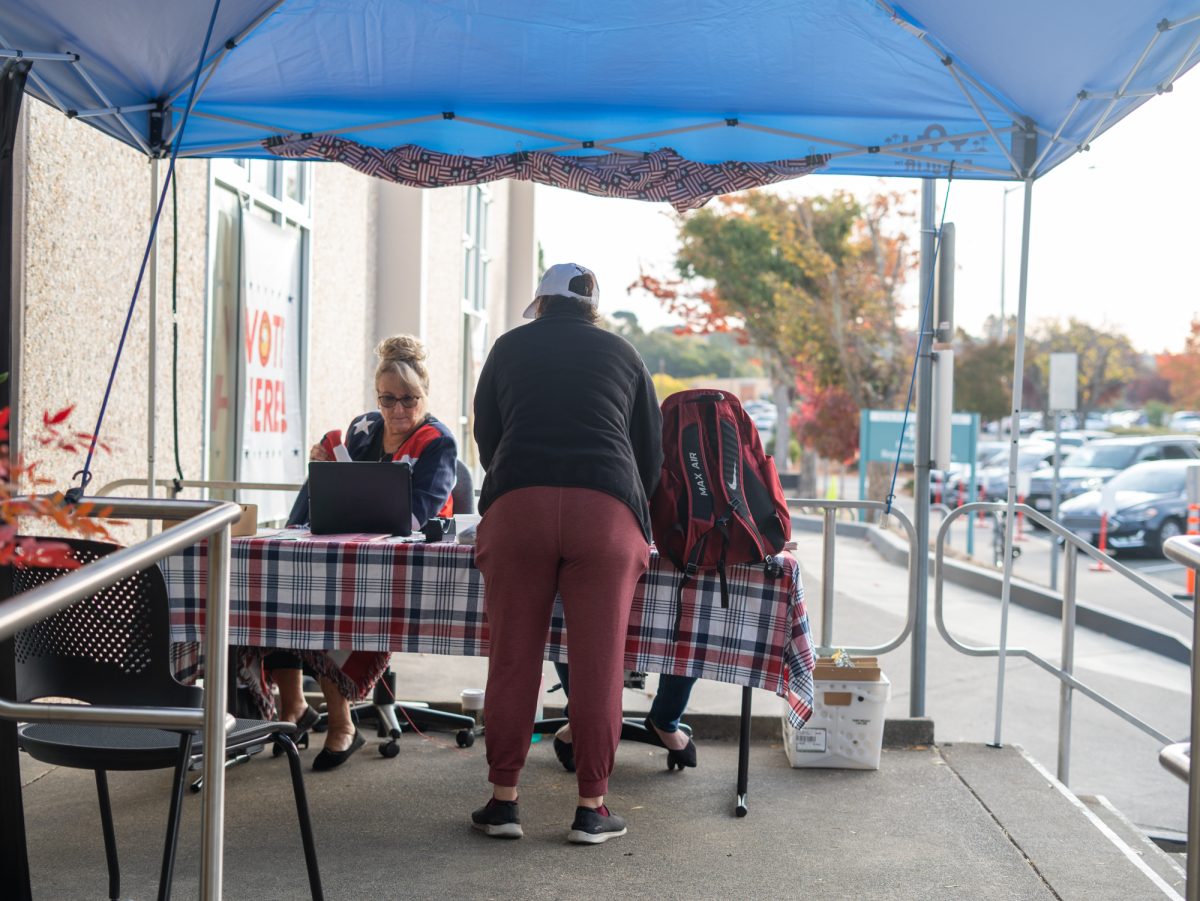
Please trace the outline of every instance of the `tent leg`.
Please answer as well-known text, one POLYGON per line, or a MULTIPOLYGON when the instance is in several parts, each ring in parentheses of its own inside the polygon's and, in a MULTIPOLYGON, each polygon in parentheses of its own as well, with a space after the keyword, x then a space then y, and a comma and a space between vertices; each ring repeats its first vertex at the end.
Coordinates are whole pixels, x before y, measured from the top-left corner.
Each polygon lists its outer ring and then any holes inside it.
MULTIPOLYGON (((31 64, 26 62, 8 62, 0 70, 0 317, 10 326, 0 349, 0 371, 9 375, 0 385, 0 408, 14 408, 17 380, 17 360, 22 313, 17 302, 16 277, 24 229, 15 227, 15 192, 17 181, 15 151, 25 83, 31 64)), ((31 898, 21 784, 16 721, 0 720, 0 836, 0 884, 5 887, 5 897, 26 901, 31 898)), ((16 698, 14 641, 0 642, 0 696, 16 698)), ((12 439, 9 443, 9 464, 13 463, 19 444, 19 417, 11 419, 12 439)), ((0 570, 0 598, 9 598, 13 592, 10 568, 0 570)))
POLYGON ((1025 337, 1031 211, 1033 178, 1025 178, 1018 303, 1012 387, 1012 411, 1010 425, 1010 445, 1008 483, 1006 506, 1002 592, 1001 597, 1001 618, 998 662, 994 746, 1001 747, 1003 705, 1007 647, 1007 634, 1013 560, 1012 554, 1017 486, 1018 443, 1020 436, 1020 415, 1023 398, 1025 337))
MULTIPOLYGON (((157 358, 158 247, 158 231, 153 229, 149 260, 148 303, 148 371, 147 394, 147 497, 153 498, 155 494, 156 402, 157 358)), ((153 225, 159 200, 160 186, 160 160, 155 156, 150 162, 151 167, 149 221, 153 225)), ((147 537, 154 535, 153 521, 146 522, 147 537)))

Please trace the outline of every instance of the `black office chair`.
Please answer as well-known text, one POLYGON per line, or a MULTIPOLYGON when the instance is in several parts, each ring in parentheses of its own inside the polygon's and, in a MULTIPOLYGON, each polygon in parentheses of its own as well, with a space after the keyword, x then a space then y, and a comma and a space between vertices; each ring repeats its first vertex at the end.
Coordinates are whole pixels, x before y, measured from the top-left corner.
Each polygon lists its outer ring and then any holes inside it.
MULTIPOLYGON (((153 565, 15 635, 16 701, 28 701, 48 697, 71 698, 94 704, 118 706, 201 707, 203 702, 203 689, 178 683, 170 667, 171 651, 168 596, 161 571, 153 565)), ((120 877, 106 771, 175 768, 160 875, 158 899, 169 899, 186 770, 204 754, 200 733, 150 728, 81 724, 32 723, 19 728, 19 744, 33 758, 53 765, 94 770, 109 876, 109 899, 120 898, 120 877)), ((226 752, 239 752, 272 738, 288 755, 312 898, 323 898, 299 756, 293 742, 294 724, 240 719, 227 733, 226 752)), ((23 567, 18 558, 13 567, 14 592, 30 590, 63 574, 65 569, 23 567)), ((73 557, 84 565, 117 549, 113 545, 75 539, 49 539, 69 543, 73 557)))
MULTIPOLYGON (((388 739, 379 745, 379 751, 385 757, 395 757, 399 752, 398 740, 403 731, 411 729, 441 728, 456 731, 456 741, 459 747, 470 747, 482 730, 477 726, 473 717, 432 708, 418 703, 398 701, 395 696, 395 674, 388 668, 376 684, 370 704, 355 705, 351 710, 354 715, 376 720, 378 737, 388 739)), ((456 482, 451 495, 455 514, 471 513, 475 512, 475 497, 471 472, 461 459, 456 459, 456 482)))
POLYGON ((456 483, 452 491, 454 514, 473 514, 476 510, 472 476, 470 470, 461 459, 456 459, 456 483))

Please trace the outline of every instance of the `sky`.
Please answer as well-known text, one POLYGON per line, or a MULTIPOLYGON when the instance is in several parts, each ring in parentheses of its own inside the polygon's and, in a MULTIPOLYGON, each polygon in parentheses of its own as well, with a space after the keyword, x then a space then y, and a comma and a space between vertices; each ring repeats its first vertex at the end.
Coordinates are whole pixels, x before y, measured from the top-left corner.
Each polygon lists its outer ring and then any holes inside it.
MULTIPOLYGON (((1200 178, 1196 148, 1200 135, 1200 73, 1193 71, 1178 80, 1172 92, 1151 99, 1092 143, 1092 150, 1076 155, 1034 183, 1027 318, 1031 332, 1039 320, 1075 318, 1127 334, 1137 350, 1152 353, 1181 351, 1193 317, 1200 314, 1200 178)), ((632 310, 645 328, 672 322, 654 299, 626 291, 641 271, 671 276, 677 244, 677 217, 669 205, 594 197, 538 185, 535 229, 547 263, 573 261, 594 269, 601 286, 602 311, 632 310)), ((956 325, 978 336, 987 316, 1001 313, 1001 251, 1006 259, 1004 313, 1014 316, 1017 310, 1023 188, 1009 183, 954 181, 946 198, 946 181, 938 180, 935 184, 939 220, 946 200, 946 221, 956 223, 956 325), (1001 227, 1007 205, 1007 230, 1001 227)), ((863 198, 882 191, 906 193, 911 212, 919 211, 919 180, 814 175, 779 186, 777 192, 801 197, 847 190, 863 198)), ((917 285, 914 271, 905 288, 908 325, 916 324, 917 285)), ((916 216, 912 217, 910 246, 918 247, 916 216)))

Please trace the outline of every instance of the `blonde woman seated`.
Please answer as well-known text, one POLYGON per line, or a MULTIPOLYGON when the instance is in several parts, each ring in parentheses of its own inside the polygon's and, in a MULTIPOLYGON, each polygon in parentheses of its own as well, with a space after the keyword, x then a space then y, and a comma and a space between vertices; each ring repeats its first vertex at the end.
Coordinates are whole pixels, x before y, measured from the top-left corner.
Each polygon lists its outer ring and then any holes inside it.
MULTIPOLYGON (((353 461, 408 462, 412 467, 412 506, 414 518, 421 524, 436 516, 452 516, 451 492, 455 483, 457 449, 455 439, 446 426, 427 412, 429 381, 424 345, 414 337, 401 334, 382 341, 375 350, 379 360, 374 380, 378 409, 357 417, 346 431, 345 445, 353 461)), ((347 655, 316 651, 276 651, 265 656, 263 670, 280 690, 279 719, 297 723, 303 733, 316 724, 319 715, 307 704, 302 691, 303 666, 318 676, 326 702, 328 726, 324 748, 313 761, 314 771, 333 769, 343 763, 366 742, 351 720, 350 700, 364 700, 386 668, 390 655, 385 652, 352 652, 347 655)), ((289 518, 289 524, 304 524, 310 519, 307 483, 300 493, 289 518)), ((310 449, 310 460, 325 461, 334 459, 319 443, 310 449)))

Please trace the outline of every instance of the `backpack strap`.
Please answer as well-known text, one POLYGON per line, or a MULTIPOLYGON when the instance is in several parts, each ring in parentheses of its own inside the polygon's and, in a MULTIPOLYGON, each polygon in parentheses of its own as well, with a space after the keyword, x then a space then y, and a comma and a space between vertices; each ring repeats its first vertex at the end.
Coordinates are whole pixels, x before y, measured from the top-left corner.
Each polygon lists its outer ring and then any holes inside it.
POLYGON ((714 530, 710 529, 699 536, 686 563, 682 566, 676 563, 677 567, 682 570, 677 586, 675 601, 675 611, 672 635, 672 641, 678 642, 682 623, 683 607, 683 590, 698 570, 698 563, 709 536, 714 530))

